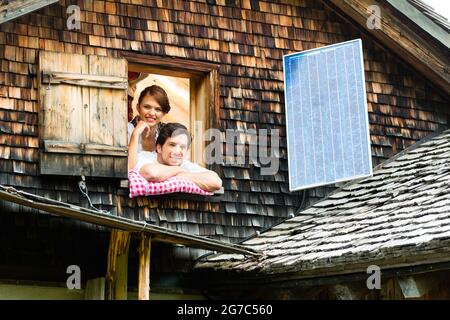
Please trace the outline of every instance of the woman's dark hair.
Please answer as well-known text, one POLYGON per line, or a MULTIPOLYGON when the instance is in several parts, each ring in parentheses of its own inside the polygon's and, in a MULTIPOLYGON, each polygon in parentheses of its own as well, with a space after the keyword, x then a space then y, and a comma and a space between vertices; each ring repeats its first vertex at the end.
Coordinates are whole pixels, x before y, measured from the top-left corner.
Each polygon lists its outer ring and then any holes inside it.
POLYGON ((190 146, 192 139, 192 138, 187 128, 183 125, 179 123, 167 123, 163 125, 162 125, 159 131, 159 134, 156 141, 156 145, 158 145, 163 146, 166 141, 168 138, 177 136, 181 134, 185 134, 187 136, 188 140, 188 147, 190 146))
POLYGON ((148 87, 147 87, 141 92, 138 100, 138 104, 140 105, 145 96, 152 96, 158 103, 161 107, 164 113, 168 113, 171 109, 168 97, 166 91, 161 87, 157 85, 153 85, 148 87))

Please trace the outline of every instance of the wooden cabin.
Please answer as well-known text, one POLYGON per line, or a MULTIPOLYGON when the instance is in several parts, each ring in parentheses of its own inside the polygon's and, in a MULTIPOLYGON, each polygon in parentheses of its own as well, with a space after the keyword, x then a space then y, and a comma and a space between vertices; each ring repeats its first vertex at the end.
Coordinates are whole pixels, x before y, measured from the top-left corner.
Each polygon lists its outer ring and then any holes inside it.
POLYGON ((0 195, 0 297, 99 298, 148 298, 148 275, 150 271, 150 297, 205 297, 191 273, 195 260, 213 251, 255 254, 243 247, 234 245, 310 206, 333 191, 337 186, 317 187, 304 192, 289 192, 288 181, 282 55, 358 38, 362 38, 373 166, 378 165, 425 137, 450 125, 449 91, 448 25, 439 17, 424 13, 414 0, 403 1, 401 6, 394 1, 284 0, 277 1, 241 0, 180 1, 136 0, 99 1, 87 0, 24 0, 19 2, 5 1, 0 2, 0 195), (187 122, 194 136, 191 158, 200 163, 207 144, 199 138, 209 128, 238 131, 237 144, 245 147, 249 129, 280 129, 279 171, 274 175, 261 175, 261 166, 238 163, 222 149, 223 162, 209 167, 223 179, 223 193, 208 197, 179 194, 129 199, 126 184, 126 128, 130 112, 127 91, 135 73, 182 82, 188 97, 178 110, 186 116, 172 120, 187 122), (66 292, 67 266, 78 265, 82 273, 82 290, 66 292), (375 3, 381 10, 382 29, 368 29, 366 21, 374 15, 366 9, 375 3))

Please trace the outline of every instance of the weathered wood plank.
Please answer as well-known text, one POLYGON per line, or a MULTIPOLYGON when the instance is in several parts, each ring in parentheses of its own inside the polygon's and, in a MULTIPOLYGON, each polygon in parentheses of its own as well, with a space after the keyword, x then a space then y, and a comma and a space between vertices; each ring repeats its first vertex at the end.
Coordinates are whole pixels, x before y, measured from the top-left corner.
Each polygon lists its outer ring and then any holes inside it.
POLYGON ((40 156, 40 174, 76 175, 83 174, 89 176, 126 177, 127 135, 127 113, 126 100, 127 74, 127 62, 123 59, 42 51, 40 55, 39 90, 39 100, 42 108, 39 113, 40 133, 40 139, 44 141, 44 149, 40 156), (120 90, 111 89, 111 82, 115 87, 120 90), (126 159, 114 159, 118 156, 126 159))
MULTIPOLYGON (((125 147, 127 147, 127 121, 123 117, 124 109, 126 109, 127 97, 125 91, 108 90, 104 89, 91 88, 90 93, 90 140, 92 142, 101 143, 125 147)), ((111 75, 111 74, 118 75, 123 79, 126 79, 127 67, 126 61, 122 60, 112 60, 105 57, 89 56, 89 63, 90 73, 94 74, 111 75)))
POLYGON ((122 52, 122 56, 131 62, 137 63, 141 63, 158 66, 161 68, 165 68, 177 70, 181 69, 185 71, 189 70, 191 72, 210 72, 211 70, 218 69, 218 64, 200 61, 182 59, 173 57, 169 58, 165 57, 150 56, 129 52, 122 52), (182 68, 179 67, 182 66, 182 68))
POLYGON ((205 130, 205 124, 208 120, 207 114, 208 114, 207 108, 207 104, 209 97, 208 85, 204 79, 200 80, 191 80, 190 96, 191 102, 190 100, 191 108, 190 121, 193 125, 194 130, 193 135, 194 138, 191 145, 191 161, 200 165, 204 166, 204 161, 203 157, 204 153, 204 147, 203 134, 205 130))
POLYGON ((85 144, 80 142, 80 144, 71 142, 48 140, 44 140, 44 151, 52 153, 63 153, 84 154, 99 155, 122 156, 128 156, 128 151, 126 147, 115 147, 110 145, 90 143, 85 144))
POLYGON ((149 300, 150 286, 150 264, 151 258, 150 260, 151 252, 151 237, 147 234, 141 233, 141 239, 139 249, 139 268, 138 291, 138 300, 149 300))
POLYGON ((105 177, 109 177, 122 178, 127 177, 127 167, 128 157, 106 156, 96 156, 92 155, 89 164, 92 176, 105 177))
POLYGON ((90 74, 78 74, 72 73, 54 72, 44 71, 42 77, 42 83, 50 85, 63 84, 69 84, 79 86, 83 86, 100 88, 109 89, 115 89, 126 90, 128 86, 127 83, 127 78, 111 76, 96 75, 90 74))
POLYGON ((127 177, 127 157, 90 155, 70 154, 62 154, 41 152, 40 170, 40 174, 73 176, 91 176, 102 177, 125 178, 127 177))
MULTIPOLYGON (((64 85, 52 86, 40 85, 40 111, 42 118, 40 133, 42 139, 58 140, 84 143, 83 130, 79 130, 84 126, 84 121, 83 113, 85 112, 81 102, 82 92, 81 87, 70 85, 64 85)), ((84 56, 80 55, 66 55, 52 52, 42 51, 39 56, 39 68, 42 73, 53 71, 84 73, 88 73, 88 64, 84 56)))
POLYGON ((95 279, 88 280, 86 284, 85 295, 85 300, 105 300, 105 280, 104 276, 99 278, 95 278, 95 279))
POLYGON ((128 268, 128 256, 130 240, 130 233, 125 231, 117 230, 112 230, 110 240, 108 255, 106 282, 106 300, 127 300, 128 268))
POLYGON ((86 176, 90 176, 90 169, 85 160, 86 156, 70 154, 62 154, 40 152, 40 161, 39 166, 40 170, 40 174, 59 175, 81 176, 82 175, 86 176))

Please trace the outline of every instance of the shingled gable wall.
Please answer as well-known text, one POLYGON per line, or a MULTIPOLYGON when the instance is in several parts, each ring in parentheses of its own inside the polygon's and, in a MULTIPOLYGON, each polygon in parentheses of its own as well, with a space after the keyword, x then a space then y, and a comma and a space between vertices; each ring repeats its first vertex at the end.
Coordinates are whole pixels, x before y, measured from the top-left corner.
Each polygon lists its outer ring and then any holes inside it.
MULTIPOLYGON (((225 193, 221 202, 178 200, 167 198, 157 200, 141 199, 137 201, 127 199, 126 190, 119 190, 117 181, 110 180, 90 179, 88 185, 94 205, 114 211, 119 201, 126 216, 141 220, 146 219, 162 226, 233 242, 249 236, 258 229, 270 226, 296 211, 301 201, 301 194, 288 192, 282 64, 282 55, 361 37, 363 40, 373 162, 376 165, 442 126, 447 127, 449 122, 448 95, 437 89, 411 67, 402 63, 401 58, 376 43, 365 31, 343 19, 317 0, 282 1, 278 3, 265 1, 145 1, 63 1, 0 25, 0 54, 1 62, 0 85, 0 183, 63 201, 88 206, 87 200, 80 195, 75 178, 42 177, 37 174, 39 153, 38 146, 36 71, 39 50, 121 57, 120 51, 130 51, 151 55, 206 61, 220 64, 220 129, 276 128, 282 130, 280 172, 274 176, 261 176, 258 168, 226 165, 222 167, 225 193), (81 7, 81 31, 69 31, 66 27, 66 7, 75 3, 81 7)), ((333 187, 310 189, 305 205, 318 200, 333 187)), ((18 208, 5 203, 4 209, 16 212, 18 208)), ((31 210, 20 208, 24 213, 31 210)))

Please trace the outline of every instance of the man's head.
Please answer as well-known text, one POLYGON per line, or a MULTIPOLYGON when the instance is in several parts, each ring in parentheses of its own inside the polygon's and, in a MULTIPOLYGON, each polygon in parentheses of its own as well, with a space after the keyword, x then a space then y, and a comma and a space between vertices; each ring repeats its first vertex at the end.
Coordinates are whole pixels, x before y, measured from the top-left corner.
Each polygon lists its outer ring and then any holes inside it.
POLYGON ((161 127, 156 143, 157 158, 159 163, 167 165, 176 166, 181 165, 183 160, 186 156, 190 146, 191 142, 191 136, 189 132, 185 126, 181 124, 177 123, 167 123, 161 127))

